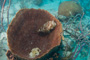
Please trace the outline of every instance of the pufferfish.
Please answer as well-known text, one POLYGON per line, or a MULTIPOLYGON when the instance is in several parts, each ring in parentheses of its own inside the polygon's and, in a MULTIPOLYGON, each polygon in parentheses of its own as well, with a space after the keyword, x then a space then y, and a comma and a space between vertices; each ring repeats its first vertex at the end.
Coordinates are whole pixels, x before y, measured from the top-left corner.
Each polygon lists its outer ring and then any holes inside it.
MULTIPOLYGON (((38 31, 39 32, 47 33, 51 31, 50 30, 54 29, 56 26, 56 22, 52 20, 53 21, 49 21, 44 24, 38 31)), ((63 41, 64 39, 63 33, 62 31, 60 35, 62 39, 63 41)))
POLYGON ((50 30, 54 29, 56 25, 56 22, 54 21, 49 21, 45 23, 38 31, 39 32, 47 33, 51 31, 50 30))

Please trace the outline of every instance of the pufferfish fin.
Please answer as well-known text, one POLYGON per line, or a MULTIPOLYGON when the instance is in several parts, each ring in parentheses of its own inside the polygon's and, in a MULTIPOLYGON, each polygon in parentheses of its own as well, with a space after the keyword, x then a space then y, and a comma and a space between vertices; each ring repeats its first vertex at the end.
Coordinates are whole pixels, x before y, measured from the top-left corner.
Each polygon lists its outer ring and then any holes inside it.
POLYGON ((64 40, 64 36, 62 35, 61 34, 61 39, 64 40))
POLYGON ((61 35, 61 39, 64 40, 63 31, 62 31, 60 35, 61 35))

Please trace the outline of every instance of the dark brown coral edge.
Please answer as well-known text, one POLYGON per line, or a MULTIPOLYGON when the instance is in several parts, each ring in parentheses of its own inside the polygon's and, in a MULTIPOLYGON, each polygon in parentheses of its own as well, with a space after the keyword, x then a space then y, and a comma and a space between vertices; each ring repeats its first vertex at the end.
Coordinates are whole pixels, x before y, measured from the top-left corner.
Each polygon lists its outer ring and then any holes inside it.
POLYGON ((16 15, 15 17, 10 24, 7 31, 8 45, 10 49, 13 54, 25 59, 35 59, 40 58, 48 53, 49 53, 50 50, 59 45, 60 45, 61 40, 61 36, 60 35, 62 32, 62 26, 60 22, 58 21, 60 20, 58 20, 48 12, 44 10, 40 9, 21 9, 16 15), (47 34, 46 35, 42 33, 36 32, 47 22, 49 21, 55 21, 56 23, 56 25, 54 29, 47 34), (39 51, 40 49, 40 53, 39 54, 37 53, 38 55, 32 58, 30 56, 31 53, 30 53, 33 49, 37 49, 37 47, 39 51))

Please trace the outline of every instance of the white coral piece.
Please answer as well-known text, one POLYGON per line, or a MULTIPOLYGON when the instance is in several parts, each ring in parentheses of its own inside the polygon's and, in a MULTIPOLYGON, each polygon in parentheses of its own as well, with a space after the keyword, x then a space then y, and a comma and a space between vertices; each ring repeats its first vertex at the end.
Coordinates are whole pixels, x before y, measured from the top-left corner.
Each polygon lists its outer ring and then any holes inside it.
POLYGON ((41 50, 38 48, 33 48, 29 54, 30 58, 34 58, 40 54, 41 50))

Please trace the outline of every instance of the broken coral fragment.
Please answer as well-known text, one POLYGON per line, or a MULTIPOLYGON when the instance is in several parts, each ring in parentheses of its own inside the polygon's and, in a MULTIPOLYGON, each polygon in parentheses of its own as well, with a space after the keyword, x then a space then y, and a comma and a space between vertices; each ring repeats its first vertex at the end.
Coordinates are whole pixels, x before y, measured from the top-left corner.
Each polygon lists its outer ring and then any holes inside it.
POLYGON ((58 21, 60 20, 58 20, 48 12, 44 10, 38 9, 21 9, 16 15, 14 19, 13 17, 13 19, 9 26, 7 31, 8 45, 10 49, 13 54, 18 56, 24 59, 30 60, 31 59, 38 59, 43 57, 49 53, 52 49, 60 45, 61 39, 61 35, 60 35, 62 31, 62 26, 60 22, 58 21), (49 33, 49 34, 42 36, 44 34, 40 35, 39 34, 37 31, 40 29, 42 31, 41 27, 43 27, 41 26, 45 25, 49 27, 47 30, 47 31, 51 29, 53 29, 52 32, 49 33), (46 24, 51 23, 49 26, 46 24), (38 51, 36 50, 40 49, 40 51, 38 51))

